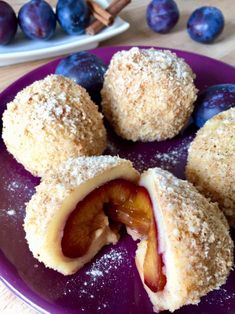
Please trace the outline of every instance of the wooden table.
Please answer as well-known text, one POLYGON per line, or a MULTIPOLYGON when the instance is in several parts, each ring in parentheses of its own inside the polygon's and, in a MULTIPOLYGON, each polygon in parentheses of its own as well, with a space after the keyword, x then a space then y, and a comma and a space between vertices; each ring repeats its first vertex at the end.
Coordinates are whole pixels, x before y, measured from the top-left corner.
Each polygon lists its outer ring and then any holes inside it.
MULTIPOLYGON (((145 0, 133 0, 131 4, 122 12, 121 16, 125 19, 130 22, 131 26, 129 30, 117 37, 108 40, 102 43, 101 46, 122 45, 148 45, 182 49, 195 52, 218 59, 235 66, 235 18, 234 20, 235 7, 234 0, 228 0, 224 1, 218 0, 207 0, 206 4, 215 6, 219 8, 223 11, 225 18, 225 28, 222 34, 216 43, 209 45, 205 45, 194 42, 189 37, 186 30, 186 26, 187 20, 191 12, 196 8, 205 5, 204 0, 176 0, 181 13, 180 20, 174 29, 168 34, 163 35, 154 33, 146 26, 145 15, 146 5, 150 2, 145 0)), ((0 285, 0 313, 5 314, 13 314, 17 313, 24 314, 28 313, 32 314, 38 313, 12 294, 1 282, 0 285)), ((49 61, 48 59, 0 68, 0 92, 19 77, 31 70, 49 61)), ((9 3, 17 10, 24 1, 20 0, 10 0, 9 3)), ((49 1, 53 4, 56 1, 49 1)))

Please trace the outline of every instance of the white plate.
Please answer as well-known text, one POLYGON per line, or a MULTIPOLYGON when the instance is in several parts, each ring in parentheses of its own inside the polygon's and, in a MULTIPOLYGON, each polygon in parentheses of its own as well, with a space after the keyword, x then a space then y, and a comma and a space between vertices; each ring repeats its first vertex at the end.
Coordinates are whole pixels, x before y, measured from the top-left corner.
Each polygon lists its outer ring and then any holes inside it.
MULTIPOLYGON (((57 24, 56 32, 52 39, 48 40, 49 41, 32 40, 25 38, 22 32, 19 30, 14 40, 8 45, 4 46, 0 46, 0 66, 3 66, 35 60, 52 57, 73 52, 87 49, 91 49, 97 47, 100 42, 123 32, 129 28, 129 24, 120 18, 118 16, 112 26, 106 28, 94 36, 86 35, 72 36, 65 34, 57 24)), ((98 0, 96 1, 104 7, 107 7, 109 1, 103 0, 98 0)))

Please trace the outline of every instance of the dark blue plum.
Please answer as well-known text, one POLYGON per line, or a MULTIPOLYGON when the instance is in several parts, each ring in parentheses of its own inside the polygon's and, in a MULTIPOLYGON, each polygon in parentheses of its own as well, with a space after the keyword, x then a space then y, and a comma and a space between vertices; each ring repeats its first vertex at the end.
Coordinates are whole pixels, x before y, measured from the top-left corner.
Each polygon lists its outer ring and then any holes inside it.
POLYGON ((57 4, 56 11, 58 21, 64 31, 71 35, 76 35, 85 33, 85 28, 89 25, 90 21, 90 11, 86 1, 82 0, 59 0, 57 4))
POLYGON ((103 85, 104 75, 107 69, 107 65, 105 65, 101 59, 94 55, 87 52, 83 51, 71 55, 61 60, 56 69, 55 73, 61 75, 68 77, 74 80, 78 84, 84 87, 89 93, 93 100, 99 99, 99 94, 101 89, 103 85))
POLYGON ((154 32, 162 33, 166 33, 172 29, 178 21, 179 17, 179 11, 176 3, 172 0, 152 0, 152 2, 148 5, 146 13, 146 17, 148 25, 154 32))
POLYGON ((214 85, 206 89, 200 93, 198 97, 193 115, 194 123, 200 128, 205 124, 207 120, 211 118, 215 115, 221 112, 229 109, 235 106, 235 84, 222 84, 218 85, 214 85))
POLYGON ((14 37, 16 33, 17 29, 17 18, 15 13, 11 6, 7 3, 3 1, 0 1, 0 45, 5 45, 9 43, 14 37))
POLYGON ((28 37, 32 39, 48 40, 50 38, 54 35, 56 27, 56 17, 51 7, 48 3, 43 0, 31 0, 21 7, 18 17, 20 26, 24 34, 28 37))
POLYGON ((206 6, 197 9, 193 12, 188 21, 187 25, 187 29, 189 34, 192 39, 198 42, 205 43, 210 43, 214 41, 220 34, 223 30, 224 26, 224 18, 222 12, 218 9, 214 7, 206 6))

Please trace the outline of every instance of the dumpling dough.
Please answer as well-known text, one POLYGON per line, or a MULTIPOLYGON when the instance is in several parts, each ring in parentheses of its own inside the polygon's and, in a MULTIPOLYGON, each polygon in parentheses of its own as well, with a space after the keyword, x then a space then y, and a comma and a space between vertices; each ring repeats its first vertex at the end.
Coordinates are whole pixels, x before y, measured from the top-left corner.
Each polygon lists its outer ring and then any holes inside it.
POLYGON ((24 167, 34 175, 38 176, 42 176, 49 170, 56 167, 62 162, 71 157, 97 155, 101 154, 106 147, 106 131, 104 127, 101 113, 98 112, 98 108, 91 100, 86 90, 71 80, 62 76, 54 75, 49 75, 45 79, 35 82, 18 93, 13 101, 8 104, 3 116, 3 132, 2 136, 8 150, 24 167))
POLYGON ((178 179, 168 172, 158 168, 148 170, 141 175, 140 181, 140 185, 145 187, 148 191, 151 197, 158 235, 158 253, 162 255, 164 266, 164 270, 166 277, 166 284, 163 290, 156 293, 152 292, 144 283, 143 272, 143 267, 147 246, 147 241, 143 240, 139 243, 136 255, 136 262, 144 287, 148 294, 156 312, 164 310, 169 310, 172 312, 184 305, 189 304, 196 304, 200 302, 200 298, 214 289, 218 289, 226 280, 233 265, 233 242, 229 234, 229 226, 223 214, 215 203, 210 203, 208 199, 201 195, 192 184, 186 181, 178 179))
POLYGON ((35 258, 44 263, 46 267, 52 268, 65 275, 73 274, 94 257, 104 245, 111 243, 116 243, 119 236, 110 229, 109 224, 108 217, 102 214, 103 224, 100 229, 96 230, 96 235, 88 251, 84 256, 77 258, 69 258, 63 255, 61 243, 64 227, 67 219, 78 203, 80 201, 93 190, 107 182, 119 178, 126 179, 133 182, 138 182, 139 174, 133 167, 131 162, 117 157, 105 156, 97 157, 79 157, 75 159, 70 159, 63 164, 58 168, 56 173, 49 173, 42 181, 40 185, 36 188, 36 192, 26 207, 26 215, 24 223, 24 227, 29 247, 35 258))
POLYGON ((232 108, 215 116, 211 119, 207 121, 203 128, 198 131, 196 137, 190 145, 186 170, 187 179, 195 185, 198 190, 213 201, 218 202, 219 206, 226 216, 230 225, 235 227, 235 108, 232 108))

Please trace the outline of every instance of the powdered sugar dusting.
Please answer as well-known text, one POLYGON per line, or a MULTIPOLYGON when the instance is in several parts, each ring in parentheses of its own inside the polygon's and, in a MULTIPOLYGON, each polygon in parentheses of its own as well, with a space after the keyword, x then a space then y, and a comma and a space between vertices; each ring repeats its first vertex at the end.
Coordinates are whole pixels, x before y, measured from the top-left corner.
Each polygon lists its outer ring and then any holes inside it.
MULTIPOLYGON (((176 145, 170 146, 162 151, 158 150, 149 150, 149 146, 145 150, 143 145, 143 148, 137 154, 134 148, 127 152, 121 149, 111 141, 108 142, 107 152, 112 155, 119 155, 120 157, 124 157, 128 159, 133 162, 135 168, 141 172, 150 168, 159 167, 163 169, 172 171, 180 167, 178 166, 183 163, 181 162, 186 160, 189 146, 194 136, 188 136, 182 140, 176 145)), ((141 144, 144 145, 148 145, 150 144, 141 144)))
MULTIPOLYGON (((121 63, 130 65, 130 63, 136 72, 141 71, 146 74, 149 71, 153 72, 155 76, 159 77, 159 70, 171 69, 172 79, 178 78, 184 80, 184 84, 192 80, 193 75, 191 70, 187 63, 185 63, 183 59, 179 58, 176 54, 168 50, 158 50, 153 48, 149 49, 139 49, 138 47, 134 47, 127 51, 120 51, 115 54, 111 61, 111 65, 116 62, 121 62, 121 63)), ((147 74, 146 77, 147 80, 147 74)))
POLYGON ((86 274, 89 275, 96 277, 98 276, 99 277, 103 276, 103 272, 97 269, 89 271, 87 271, 86 274))
POLYGON ((7 187, 9 191, 14 191, 19 188, 20 183, 16 181, 11 181, 10 183, 9 181, 8 187, 7 187))
MULTIPOLYGON (((193 137, 189 136, 183 140, 177 145, 169 147, 162 152, 156 149, 150 153, 146 148, 146 150, 142 149, 138 154, 133 154, 130 150, 129 154, 125 152, 125 157, 133 162, 135 168, 142 172, 147 169, 157 167, 174 172, 174 170, 178 169, 180 165, 186 161, 187 157, 188 149, 193 137)), ((108 145, 109 152, 113 154, 115 153, 115 149, 113 145, 108 145)), ((116 151, 116 154, 122 154, 122 151, 116 151)))
POLYGON ((31 179, 25 176, 22 176, 21 172, 16 171, 12 172, 9 171, 9 164, 5 161, 5 166, 1 170, 1 182, 0 191, 1 199, 0 214, 1 218, 10 223, 17 224, 18 220, 25 212, 25 202, 29 201, 31 197, 35 190, 34 188, 34 184, 31 179))
POLYGON ((97 261, 95 263, 92 267, 91 270, 85 273, 91 277, 93 281, 96 281, 98 277, 102 277, 106 274, 108 274, 114 269, 118 269, 118 268, 121 264, 123 262, 123 258, 127 253, 126 251, 120 252, 115 251, 117 250, 112 249, 109 253, 104 255, 97 261))
POLYGON ((8 215, 10 216, 14 216, 16 213, 17 212, 13 209, 9 209, 7 212, 8 215))
POLYGON ((107 149, 109 154, 113 155, 117 154, 117 148, 115 144, 114 145, 113 141, 108 141, 107 145, 107 149))
MULTIPOLYGON (((211 305, 217 305, 221 307, 222 307, 225 305, 225 301, 226 302, 226 306, 228 306, 228 309, 231 309, 232 303, 233 302, 235 301, 235 292, 229 291, 225 288, 221 288, 215 292, 212 292, 210 295, 205 298, 207 303, 211 305)), ((233 313, 232 311, 231 313, 233 313)))
POLYGON ((172 148, 169 149, 165 152, 158 152, 152 157, 151 162, 156 163, 160 167, 166 170, 170 170, 173 167, 177 167, 181 162, 183 158, 186 158, 187 153, 190 142, 192 138, 188 138, 187 140, 183 140, 179 146, 172 148))
MULTIPOLYGON (((6 182, 5 186, 5 190, 9 191, 7 192, 12 192, 11 194, 12 196, 16 195, 19 197, 26 196, 28 200, 30 198, 34 192, 34 189, 32 189, 31 184, 27 184, 27 182, 22 182, 20 178, 18 179, 16 176, 15 180, 11 180, 10 182, 6 182)), ((11 210, 11 207, 10 209, 7 210, 11 210)))
POLYGON ((58 175, 59 177, 63 177, 65 182, 69 181, 71 185, 77 186, 83 182, 90 179, 103 172, 113 168, 122 164, 127 166, 131 166, 129 162, 118 157, 108 156, 93 156, 88 158, 84 157, 79 157, 75 159, 73 158, 68 159, 65 163, 61 164, 59 168, 58 175))
POLYGON ((81 279, 79 275, 74 278, 68 280, 66 283, 63 294, 66 296, 71 296, 76 290, 76 298, 80 299, 82 305, 84 301, 84 311, 89 314, 90 308, 94 309, 94 304, 96 304, 97 312, 105 309, 110 307, 110 304, 106 301, 108 300, 108 296, 104 299, 99 299, 95 297, 94 290, 97 294, 101 295, 101 291, 105 289, 107 292, 107 294, 117 295, 117 299, 119 294, 118 288, 125 289, 125 283, 122 285, 119 284, 119 271, 122 271, 122 267, 125 267, 125 271, 132 271, 132 266, 129 259, 129 253, 125 248, 121 247, 114 247, 109 249, 107 253, 100 254, 96 257, 94 261, 87 266, 88 268, 85 272, 81 279), (89 299, 89 304, 87 303, 87 299, 89 299))

